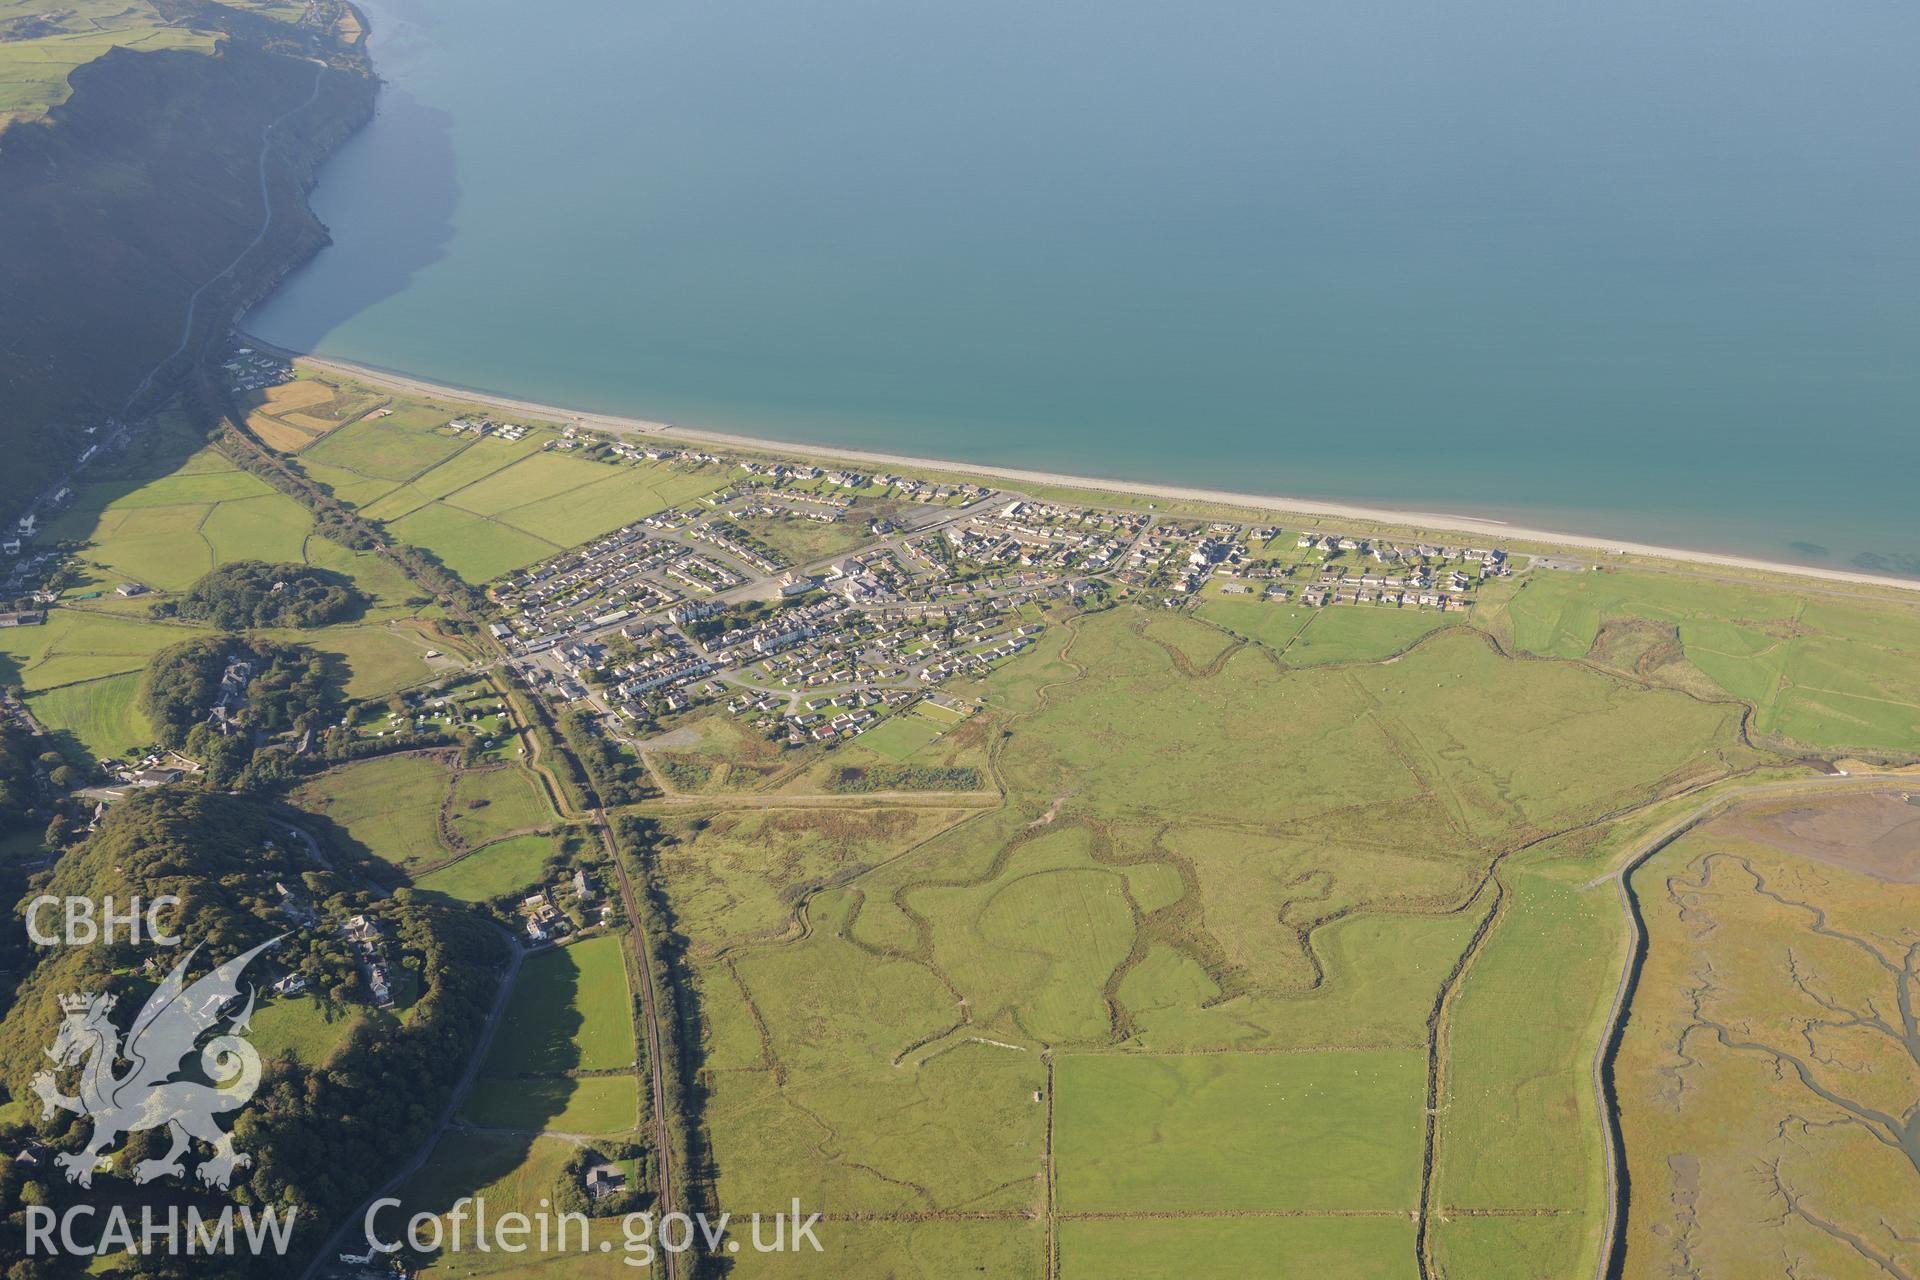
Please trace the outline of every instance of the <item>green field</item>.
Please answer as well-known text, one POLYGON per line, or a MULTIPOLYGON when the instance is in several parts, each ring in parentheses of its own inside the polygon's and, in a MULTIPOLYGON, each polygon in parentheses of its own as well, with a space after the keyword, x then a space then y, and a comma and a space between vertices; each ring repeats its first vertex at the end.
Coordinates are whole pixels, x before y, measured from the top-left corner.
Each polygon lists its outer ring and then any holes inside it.
POLYGON ((357 1027, 384 1019, 387 1014, 358 1006, 341 1009, 326 1009, 313 994, 290 997, 278 997, 259 1006, 253 1013, 249 1038, 264 1059, 294 1060, 310 1066, 323 1066, 357 1027))
POLYGON ((1877 750, 1911 753, 1920 734, 1920 666, 1912 658, 1920 643, 1920 605, 1908 599, 1829 601, 1774 588, 1705 581, 1693 577, 1625 571, 1601 575, 1541 574, 1531 579, 1506 608, 1514 642, 1528 651, 1567 657, 1586 656, 1609 623, 1640 619, 1667 628, 1678 642, 1679 653, 1657 670, 1678 681, 1690 667, 1726 693, 1755 705, 1757 731, 1819 748, 1877 750))
POLYGON ((286 496, 275 493, 243 501, 224 501, 213 505, 199 531, 212 547, 214 565, 242 559, 260 559, 272 562, 299 562, 303 559, 312 521, 305 508, 286 496))
MULTIPOLYGON (((1339 918, 1308 933, 1275 927, 1253 906, 1222 917, 1212 933, 1225 958, 1252 957, 1244 968, 1212 967, 1174 940, 1156 940, 1118 986, 1116 994, 1144 1046, 1167 1051, 1190 1051, 1223 1046, 1254 1046, 1299 1049, 1321 1046, 1410 1047, 1421 1045, 1440 986, 1485 914, 1478 898, 1451 912, 1436 914, 1362 914, 1339 918), (1274 947, 1272 956, 1260 949, 1264 942, 1274 947), (1270 986, 1254 984, 1262 973, 1270 986)), ((1253 892, 1273 892, 1270 882, 1253 881, 1253 892)), ((1390 874, 1390 865, 1375 863, 1374 874, 1390 874)))
POLYGON ((1459 1280, 1489 1276, 1540 1278, 1582 1275, 1591 1273, 1591 1241, 1582 1237, 1592 1230, 1592 1223, 1582 1224, 1582 1230, 1572 1230, 1553 1215, 1459 1217, 1444 1222, 1436 1234, 1434 1246, 1434 1274, 1459 1280))
POLYGON ((344 692, 351 698, 377 698, 404 687, 420 684, 433 676, 437 667, 424 656, 436 644, 415 628, 398 622, 381 625, 348 625, 309 631, 266 630, 259 634, 285 642, 303 644, 336 657, 338 669, 344 677, 344 692))
POLYGON ((799 896, 806 889, 880 863, 923 842, 964 818, 963 810, 876 808, 825 814, 773 810, 718 814, 697 825, 675 824, 661 854, 676 883, 683 924, 697 950, 711 952, 746 937, 782 935, 792 928, 799 896))
POLYGON ((298 805, 339 825, 347 838, 389 864, 408 872, 435 866, 452 855, 440 837, 438 823, 439 808, 450 787, 448 767, 436 756, 415 754, 383 757, 335 768, 306 783, 295 795, 298 805))
POLYGON ((1242 649, 1211 679, 1166 672, 1163 650, 1104 618, 1084 627, 1074 646, 1074 660, 1099 674, 1054 688, 1043 707, 1002 749, 1002 771, 1030 794, 1068 795, 1112 813, 1277 825, 1339 815, 1340 830, 1367 831, 1402 821, 1411 803, 1440 816, 1443 843, 1547 829, 1598 803, 1622 800, 1668 776, 1720 772, 1741 755, 1735 709, 1702 704, 1677 693, 1638 691, 1578 667, 1505 660, 1477 636, 1456 629, 1386 667, 1286 672, 1242 649), (1218 768, 1214 749, 1228 745, 1261 767, 1218 768), (1537 712, 1518 721, 1507 712, 1522 701, 1537 712))
POLYGON ((1073 1221, 1062 1224, 1060 1239, 1060 1274, 1067 1280, 1160 1280, 1180 1276, 1322 1276, 1344 1280, 1410 1280, 1418 1274, 1413 1263, 1413 1229, 1401 1214, 1363 1217, 1313 1217, 1274 1219, 1223 1217, 1205 1219, 1073 1221))
POLYGON ((182 591, 219 562, 248 558, 309 562, 348 575, 370 600, 366 616, 351 623, 309 631, 270 631, 266 636, 331 654, 348 697, 370 698, 425 681, 435 672, 424 653, 449 642, 426 634, 409 618, 427 601, 390 562, 371 552, 356 552, 314 535, 307 510, 202 444, 199 436, 167 418, 79 486, 73 501, 48 527, 48 535, 77 542, 71 584, 45 624, 0 631, 0 678, 24 687, 41 722, 66 738, 63 749, 104 759, 148 743, 152 735, 138 706, 139 675, 154 653, 202 632, 190 624, 150 619, 149 608, 168 593, 182 591), (112 588, 128 581, 150 588, 145 594, 123 599, 112 588))
POLYGON ((483 1128, 608 1136, 632 1131, 638 1121, 639 1084, 635 1076, 625 1073, 612 1076, 520 1078, 482 1077, 468 1095, 462 1113, 467 1122, 483 1128))
POLYGON ((525 959, 502 1023, 463 1113, 468 1123, 489 1128, 567 1134, 617 1134, 632 1130, 639 1119, 640 1082, 632 1070, 636 1060, 632 999, 626 976, 623 933, 602 935, 537 952, 525 959))
MULTIPOLYGON (((485 1199, 491 1214, 552 1212, 552 1200, 566 1161, 578 1150, 574 1143, 558 1138, 453 1130, 443 1134, 424 1166, 396 1192, 403 1203, 375 1221, 377 1229, 397 1239, 414 1213, 446 1214, 463 1198, 485 1199)), ((556 1237, 545 1252, 535 1248, 519 1253, 470 1249, 441 1259, 423 1273, 432 1276, 509 1276, 524 1280, 599 1280, 660 1274, 660 1270, 628 1265, 621 1247, 625 1239, 617 1220, 592 1223, 584 1250, 578 1250, 578 1234, 569 1237, 570 1250, 562 1252, 556 1237)))
POLYGON ((383 478, 366 476, 345 468, 318 461, 308 456, 303 456, 298 462, 298 469, 323 486, 336 498, 351 507, 366 508, 395 489, 394 482, 383 478))
MULTIPOLYGON (((141 674, 154 653, 205 632, 195 627, 149 621, 136 614, 103 610, 101 602, 87 602, 87 607, 55 608, 44 625, 0 630, 0 678, 23 685, 38 716, 51 730, 67 732, 96 757, 122 754, 127 747, 148 743, 152 737, 136 701, 141 674)), ((283 642, 306 645, 333 656, 348 697, 375 697, 430 678, 434 668, 423 655, 431 645, 419 632, 397 623, 385 625, 349 625, 310 631, 273 630, 260 633, 283 642)))
POLYGON ((636 1058, 631 1006, 622 951, 624 935, 609 934, 538 952, 526 960, 503 1022, 485 1066, 486 1074, 502 1077, 572 1071, 607 1070, 631 1066, 636 1058))
POLYGON ((1064 1211, 1126 1212, 1291 1210, 1313 1212, 1383 1211, 1403 1214, 1416 1203, 1425 1076, 1424 1054, 1404 1051, 1355 1050, 1295 1054, 1154 1056, 1125 1054, 1061 1057, 1056 1066, 1055 1120, 1059 1202, 1064 1211))
POLYGON ((881 724, 859 736, 859 746, 889 760, 904 761, 937 739, 943 728, 926 717, 908 713, 894 715, 881 724))
POLYGON ((1281 652, 1287 662, 1300 665, 1324 663, 1377 662, 1394 656, 1430 633, 1453 621, 1438 610, 1361 605, 1334 605, 1318 610, 1281 652))
POLYGON ((85 752, 98 759, 120 756, 154 741, 152 728, 137 702, 142 677, 136 672, 57 687, 28 697, 27 705, 43 724, 71 734, 85 752))
POLYGON ((399 539, 433 552, 443 564, 469 582, 483 582, 554 555, 561 547, 493 520, 435 502, 391 523, 390 530, 399 539))
POLYGON ((266 482, 231 465, 226 458, 214 449, 203 449, 184 458, 176 471, 139 483, 98 482, 83 486, 73 505, 59 518, 79 522, 110 512, 189 506, 205 506, 265 496, 274 492, 266 482))
POLYGON ((0 664, 8 683, 19 683, 31 692, 114 674, 142 671, 151 655, 196 633, 192 630, 107 614, 56 607, 43 625, 0 629, 0 664))
POLYGON ((1528 870, 1514 876, 1512 896, 1450 1012, 1434 1194, 1444 1216, 1434 1238, 1445 1276, 1481 1275, 1474 1262, 1491 1243, 1508 1240, 1492 1223, 1517 1231, 1527 1244, 1523 1255, 1572 1260, 1589 1256, 1604 1212, 1604 1176, 1597 1148, 1581 1159, 1568 1152, 1567 1134, 1598 1132, 1589 1067, 1619 961, 1620 932, 1610 884, 1587 889, 1547 873, 1528 870), (1494 1218, 1445 1215, 1456 1204, 1537 1216, 1494 1218))
POLYGON ((497 841, 486 845, 418 879, 416 887, 464 902, 482 902, 508 895, 520 894, 535 885, 546 862, 555 850, 556 842, 549 836, 527 835, 497 841))
POLYGON ((1302 606, 1280 602, 1269 602, 1243 597, 1211 597, 1201 602, 1196 611, 1197 616, 1244 638, 1264 645, 1276 652, 1284 652, 1299 632, 1319 615, 1316 611, 1302 606))
POLYGON ((1187 674, 1196 674, 1211 669, 1240 643, 1235 635, 1220 628, 1207 625, 1182 614, 1166 614, 1149 619, 1139 628, 1142 635, 1162 646, 1170 658, 1187 674))
POLYGON ((84 542, 78 560, 83 582, 104 589, 131 580, 161 591, 181 591, 218 563, 239 558, 300 561, 312 520, 305 509, 258 478, 236 468, 214 450, 203 449, 196 453, 162 455, 151 470, 126 481, 104 480, 79 486, 73 504, 48 525, 47 535, 84 542))
POLYGON ((303 462, 335 467, 363 477, 400 483, 410 480, 471 445, 442 430, 421 429, 401 424, 397 418, 373 418, 354 423, 332 432, 303 452, 303 462))
POLYGON ((483 583, 635 520, 712 492, 731 479, 731 470, 678 463, 608 464, 551 448, 561 437, 541 427, 519 442, 454 437, 443 425, 460 407, 406 402, 392 417, 362 421, 334 431, 300 453, 300 466, 346 501, 359 505, 368 517, 386 523, 396 537, 427 550, 469 582, 483 583))
POLYGON ((504 469, 447 494, 444 500, 466 511, 494 517, 565 494, 583 493, 600 484, 620 477, 622 469, 555 452, 534 453, 504 469))
POLYGON ((455 780, 449 812, 450 825, 457 836, 470 845, 479 845, 511 834, 522 833, 553 824, 557 819, 535 779, 515 764, 502 767, 463 770, 455 780))
POLYGON ((513 442, 487 438, 416 477, 401 490, 395 491, 393 500, 419 503, 442 498, 539 454, 544 444, 552 438, 548 433, 536 432, 521 441, 513 442))
POLYGON ((415 612, 409 601, 418 601, 424 607, 425 598, 420 588, 410 583, 391 561, 375 552, 353 550, 324 538, 312 537, 306 543, 306 563, 349 576, 358 590, 368 597, 369 605, 362 621, 383 622, 415 612))
MULTIPOLYGON (((0 0, 0 24, 28 23, 32 26, 0 43, 0 129, 14 119, 29 120, 66 101, 69 93, 68 76, 72 71, 117 47, 146 52, 173 49, 212 53, 216 34, 173 25, 159 7, 141 0, 70 0, 54 8, 24 0, 0 0)), ((233 0, 232 7, 285 22, 297 21, 303 6, 272 0, 233 0)))
POLYGON ((949 1280, 957 1276, 989 1276, 997 1280, 1042 1280, 1043 1237, 1037 1223, 1017 1220, 961 1221, 876 1222, 836 1221, 815 1229, 821 1252, 807 1248, 794 1252, 760 1254, 747 1249, 728 1257, 730 1276, 745 1280, 842 1280, 846 1277, 869 1275, 895 1280, 949 1280))
POLYGON ((1447 1077, 1451 1102, 1442 1135, 1438 1185, 1443 1201, 1508 1208, 1593 1209, 1599 1170, 1556 1158, 1566 1132, 1595 1124, 1586 1070, 1591 1032, 1603 1012, 1618 961, 1619 929, 1606 907, 1611 886, 1585 890, 1538 873, 1522 873, 1497 930, 1478 958, 1451 1020, 1452 1057, 1447 1077), (1504 1115, 1510 1130, 1497 1151, 1471 1138, 1492 1126, 1504 1115), (1516 1112, 1529 1120, 1525 1128, 1512 1123, 1516 1112))

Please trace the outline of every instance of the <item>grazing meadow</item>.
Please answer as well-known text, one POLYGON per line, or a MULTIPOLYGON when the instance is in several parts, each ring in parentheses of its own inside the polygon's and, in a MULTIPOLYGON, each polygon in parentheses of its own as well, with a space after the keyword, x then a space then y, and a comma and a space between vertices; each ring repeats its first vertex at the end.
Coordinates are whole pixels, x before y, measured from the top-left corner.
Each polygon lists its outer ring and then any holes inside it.
POLYGON ((522 835, 500 839, 484 845, 416 879, 417 888, 461 902, 485 902, 523 892, 538 883, 543 868, 559 849, 555 838, 542 835, 522 835))
POLYGON ((39 721, 69 736, 81 754, 103 759, 125 755, 155 740, 152 727, 139 705, 140 673, 131 672, 61 685, 27 697, 26 704, 39 721))
MULTIPOLYGON (((469 406, 401 398, 377 414, 357 418, 314 439, 296 442, 298 467, 341 500, 387 527, 396 538, 433 553, 444 565, 471 583, 484 583, 638 519, 695 500, 724 486, 737 474, 730 468, 701 463, 590 458, 551 426, 531 422, 520 440, 454 431, 448 422, 490 416, 469 406)), ((345 395, 365 395, 356 383, 327 375, 345 395)))
MULTIPOLYGON (((1604 892, 1579 888, 1585 850, 1569 834, 1775 759, 1743 738, 1741 708, 1586 663, 1516 659, 1475 629, 1412 611, 1329 609, 1289 631, 1208 602, 1194 618, 1122 607, 1052 626, 1031 653, 965 690, 1002 800, 990 809, 814 809, 796 792, 791 810, 752 808, 662 820, 654 854, 693 975, 711 1203, 759 1208, 794 1194, 831 1214, 1002 1227, 1030 1250, 1009 1274, 1112 1275, 1214 1274, 1268 1251, 1344 1275, 1414 1276, 1423 1251, 1433 1273, 1465 1277, 1493 1251, 1523 1248, 1552 1267, 1591 1256, 1603 1182, 1596 1134, 1588 1161, 1563 1159, 1568 1128, 1594 1125, 1587 1067, 1618 937, 1604 892), (1512 1124, 1503 1102, 1518 1095, 1532 1118, 1505 1162, 1479 1158, 1512 1124), (1334 627, 1305 661, 1296 641, 1325 623, 1334 627), (1545 964, 1568 984, 1534 982, 1545 964)), ((900 716, 840 752, 905 760, 960 732, 900 716)))
POLYGON ((512 835, 527 833, 558 821, 539 786, 530 775, 514 764, 463 770, 455 780, 448 804, 448 826, 457 839, 468 845, 480 845, 512 835))
MULTIPOLYGON (((377 1221, 378 1228, 399 1235, 416 1212, 441 1215, 443 1230, 450 1230, 450 1213, 461 1199, 482 1197, 493 1214, 550 1212, 567 1160, 579 1151, 581 1143, 567 1138, 454 1128, 441 1134, 424 1166, 394 1193, 403 1202, 377 1221)), ((568 1239, 577 1252, 511 1252, 468 1249, 435 1262, 424 1275, 510 1276, 525 1280, 604 1280, 653 1274, 643 1267, 628 1264, 619 1249, 625 1240, 618 1219, 590 1222, 583 1249, 576 1234, 568 1239)))
POLYGON ((625 970, 624 933, 598 935, 535 952, 525 960, 502 1022, 463 1112, 467 1121, 477 1127, 517 1131, 605 1135, 629 1132, 638 1125, 640 1092, 637 1078, 633 1002, 625 970))
POLYGON ((1597 1144, 1568 1146, 1568 1133, 1596 1135, 1600 1121, 1587 1071, 1606 1011, 1624 932, 1611 883, 1591 884, 1592 868, 1583 861, 1523 859, 1506 879, 1498 923, 1476 955, 1447 1020, 1432 1194, 1436 1220, 1431 1257, 1437 1275, 1466 1279, 1502 1258, 1524 1258, 1536 1274, 1572 1275, 1598 1242, 1605 1210, 1603 1156, 1597 1144), (1450 1211, 1457 1206, 1492 1206, 1510 1215, 1497 1220, 1450 1211))
POLYGON ((1640 623, 1653 637, 1629 650, 1635 669, 1678 686, 1702 678, 1726 695, 1753 704, 1755 733, 1818 749, 1911 752, 1920 730, 1920 605, 1896 592, 1885 598, 1831 599, 1770 586, 1706 580, 1690 575, 1625 571, 1602 574, 1538 574, 1507 605, 1500 627, 1526 652, 1570 658, 1587 657, 1625 624, 1640 623))
POLYGON ((408 875, 422 872, 449 860, 455 852, 443 838, 439 821, 451 787, 451 772, 441 753, 417 753, 381 757, 332 769, 304 784, 294 796, 298 806, 335 824, 348 840, 408 875))
POLYGON ((23 687, 36 715, 75 757, 111 758, 152 742, 138 696, 141 674, 156 652, 206 632, 193 622, 151 616, 152 606, 171 600, 216 566, 245 558, 310 564, 343 575, 368 599, 365 612, 340 624, 309 630, 267 630, 260 635, 327 653, 346 697, 375 698, 428 681, 449 664, 426 655, 452 646, 433 626, 437 610, 391 563, 372 551, 356 551, 315 535, 307 509, 237 466, 170 417, 92 470, 44 533, 74 545, 58 603, 42 624, 0 629, 0 680, 23 687))
POLYGON ((357 1006, 330 1008, 314 994, 277 997, 256 1008, 252 1016, 250 1040, 265 1060, 296 1061, 311 1067, 323 1066, 359 1026, 386 1022, 392 1015, 380 1010, 357 1006))

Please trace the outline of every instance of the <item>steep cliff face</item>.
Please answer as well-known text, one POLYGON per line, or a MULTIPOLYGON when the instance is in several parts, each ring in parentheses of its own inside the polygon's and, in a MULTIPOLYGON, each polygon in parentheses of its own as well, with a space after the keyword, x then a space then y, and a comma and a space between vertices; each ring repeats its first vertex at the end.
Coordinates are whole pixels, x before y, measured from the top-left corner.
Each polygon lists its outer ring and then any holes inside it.
POLYGON ((11 464, 0 470, 0 516, 5 516, 72 463, 81 430, 119 412, 150 372, 184 344, 195 350, 209 333, 223 331, 238 302, 257 294, 325 241, 303 198, 314 164, 370 113, 375 86, 360 57, 323 30, 288 35, 285 28, 236 21, 214 53, 114 50, 73 72, 71 98, 39 121, 16 124, 0 135, 0 444, 11 464), (272 193, 273 224, 259 244, 267 205, 262 184, 272 193), (192 334, 187 333, 189 305, 198 292, 192 334))

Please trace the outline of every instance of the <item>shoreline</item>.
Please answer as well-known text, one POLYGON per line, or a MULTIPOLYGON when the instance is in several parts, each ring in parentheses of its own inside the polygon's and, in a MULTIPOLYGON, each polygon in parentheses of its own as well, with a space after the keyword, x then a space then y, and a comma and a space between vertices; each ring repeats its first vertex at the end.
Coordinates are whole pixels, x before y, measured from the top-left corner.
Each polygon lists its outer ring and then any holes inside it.
POLYGON ((1066 474, 720 432, 619 415, 596 413, 427 380, 406 373, 285 348, 238 330, 251 345, 363 382, 431 399, 459 401, 623 435, 640 435, 671 441, 746 449, 778 455, 825 458, 909 470, 928 470, 1101 493, 1238 507, 1266 513, 1354 521, 1420 531, 1468 534, 1596 553, 1605 557, 1632 556, 1918 593, 1920 579, 1794 564, 1764 559, 1523 527, 1496 519, 1451 513, 1396 509, 1339 502, 1066 474))

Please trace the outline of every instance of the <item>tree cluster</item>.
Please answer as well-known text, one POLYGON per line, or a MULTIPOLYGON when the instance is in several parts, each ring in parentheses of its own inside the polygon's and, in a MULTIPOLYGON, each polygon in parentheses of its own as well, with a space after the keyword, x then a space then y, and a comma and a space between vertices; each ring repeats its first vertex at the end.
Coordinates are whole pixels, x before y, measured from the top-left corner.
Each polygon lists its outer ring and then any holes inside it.
POLYGON ((141 703, 162 745, 184 751, 207 767, 208 780, 215 786, 261 789, 294 774, 297 765, 285 752, 259 750, 277 735, 317 732, 336 716, 342 703, 341 682, 327 656, 305 646, 225 635, 200 637, 162 651, 150 661, 141 689, 141 703), (238 663, 247 664, 242 694, 228 678, 239 673, 238 663), (214 714, 224 704, 224 717, 214 714))
POLYGON ((682 625, 682 630, 693 639, 703 644, 731 630, 754 627, 790 605, 792 601, 748 601, 730 606, 722 611, 692 620, 682 625))
POLYGON ((367 599, 344 576, 303 564, 242 560, 222 564, 197 580, 180 599, 154 605, 154 612, 207 623, 228 630, 256 628, 311 628, 347 621, 364 611, 367 599))
MULTIPOLYGON (((337 930, 347 915, 364 914, 379 922, 382 955, 413 999, 403 1019, 364 1022, 325 1062, 271 1061, 259 1092, 232 1120, 236 1144, 254 1163, 237 1175, 229 1198, 241 1205, 297 1210, 294 1244, 285 1258, 189 1259, 192 1276, 295 1275, 335 1222, 423 1140, 475 1042, 493 998, 504 943, 497 929, 471 913, 440 907, 402 890, 391 899, 374 900, 345 872, 347 854, 334 849, 332 871, 313 861, 273 809, 251 798, 177 787, 135 794, 112 811, 95 834, 60 860, 44 887, 47 893, 126 900, 170 894, 182 899, 165 922, 193 948, 190 979, 258 943, 281 937, 242 977, 257 989, 283 972, 300 972, 323 1009, 366 998, 357 959, 337 930), (282 886, 299 905, 288 912, 282 886)), ((29 1099, 28 1120, 0 1128, 0 1153, 9 1156, 31 1139, 56 1152, 77 1149, 88 1137, 89 1122, 63 1111, 44 1121, 30 1084, 63 1017, 56 996, 77 990, 115 993, 123 1028, 158 979, 189 952, 120 939, 32 954, 15 1003, 0 1023, 0 1084, 7 1097, 29 1099)), ((17 1227, 26 1205, 188 1200, 218 1208, 191 1184, 155 1183, 136 1192, 125 1177, 132 1161, 164 1152, 168 1135, 144 1130, 127 1137, 112 1173, 99 1175, 91 1192, 81 1192, 45 1164, 35 1171, 0 1158, 0 1215, 15 1225, 0 1233, 0 1274, 15 1276, 25 1235, 17 1227)), ((163 1277, 179 1262, 130 1258, 117 1274, 163 1277)))
POLYGON ((428 904, 403 890, 378 912, 404 967, 420 983, 420 994, 398 1026, 362 1025, 326 1064, 283 1064, 270 1076, 234 1126, 237 1144, 253 1153, 255 1164, 235 1197, 241 1204, 299 1206, 301 1246, 291 1252, 293 1258, 315 1249, 330 1227, 426 1138, 476 1040, 492 1003, 504 942, 495 928, 471 913, 428 904))
POLYGON ((37 761, 32 739, 28 733, 10 720, 0 721, 0 834, 26 829, 35 824, 36 779, 37 761))
POLYGON ((661 1154, 653 1153, 648 1179, 656 1193, 670 1177, 673 1203, 682 1209, 702 1207, 698 1198, 713 1185, 711 1155, 702 1122, 706 1094, 701 1067, 706 1040, 701 1011, 686 954, 687 939, 658 874, 657 850, 669 839, 652 820, 630 814, 616 815, 611 826, 618 855, 638 879, 636 927, 652 958, 648 968, 654 988, 655 1006, 663 1023, 664 1051, 660 1065, 665 1105, 664 1121, 669 1154, 663 1179, 661 1154))
POLYGON ((649 1153, 645 1147, 635 1143, 607 1142, 596 1148, 580 1147, 564 1164, 551 1197, 555 1213, 579 1213, 591 1218, 615 1218, 644 1210, 652 1199, 649 1189, 654 1178, 649 1153), (595 1199, 590 1198, 583 1185, 588 1170, 603 1162, 635 1160, 641 1175, 618 1192, 595 1199))
POLYGON ((835 769, 829 780, 829 791, 846 794, 860 794, 898 790, 932 791, 960 791, 977 789, 980 785, 979 771, 969 766, 943 766, 888 763, 861 767, 845 766, 835 769))
POLYGON ((561 714, 559 728, 568 746, 587 774, 589 782, 603 805, 625 805, 645 799, 651 790, 642 779, 643 771, 597 728, 588 714, 577 708, 570 708, 561 714))

